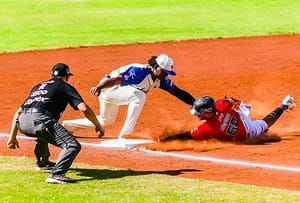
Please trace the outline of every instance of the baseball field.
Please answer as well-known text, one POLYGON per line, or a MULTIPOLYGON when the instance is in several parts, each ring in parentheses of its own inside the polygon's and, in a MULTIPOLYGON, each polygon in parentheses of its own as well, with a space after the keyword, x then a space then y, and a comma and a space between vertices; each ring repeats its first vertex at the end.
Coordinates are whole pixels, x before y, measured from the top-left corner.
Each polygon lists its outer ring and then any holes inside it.
MULTIPOLYGON (((271 202, 300 202, 300 130, 299 123, 300 107, 284 113, 275 125, 261 138, 242 143, 221 142, 216 140, 206 141, 178 141, 148 144, 132 149, 116 148, 106 148, 99 146, 99 142, 117 138, 126 115, 126 108, 121 108, 115 126, 105 128, 106 136, 99 140, 93 130, 81 130, 74 133, 83 146, 72 168, 68 174, 81 181, 75 184, 65 185, 49 185, 44 182, 48 172, 35 171, 33 157, 34 141, 19 134, 20 149, 10 150, 5 147, 12 117, 17 107, 21 104, 33 85, 49 78, 51 66, 58 62, 64 62, 69 65, 74 75, 69 82, 76 87, 89 105, 99 114, 99 104, 97 99, 89 96, 89 88, 96 84, 103 75, 122 65, 134 62, 145 63, 150 56, 166 53, 174 58, 176 75, 171 77, 175 83, 195 96, 210 95, 216 98, 232 96, 252 105, 251 118, 260 119, 279 105, 287 94, 293 95, 297 103, 300 97, 299 87, 300 65, 299 51, 300 47, 300 3, 296 1, 195 1, 117 1, 38 1, 30 0, 25 2, 21 1, 1 1, 0 68, 2 72, 1 94, 2 104, 2 112, 0 116, 0 202, 7 202, 271 202)), ((136 131, 132 138, 154 139, 161 135, 190 129, 198 125, 199 121, 188 113, 189 107, 172 96, 159 90, 148 93, 146 103, 136 127, 136 131)), ((61 120, 81 118, 81 114, 68 107, 61 120)), ((55 160, 60 149, 51 146, 51 159, 55 160)))

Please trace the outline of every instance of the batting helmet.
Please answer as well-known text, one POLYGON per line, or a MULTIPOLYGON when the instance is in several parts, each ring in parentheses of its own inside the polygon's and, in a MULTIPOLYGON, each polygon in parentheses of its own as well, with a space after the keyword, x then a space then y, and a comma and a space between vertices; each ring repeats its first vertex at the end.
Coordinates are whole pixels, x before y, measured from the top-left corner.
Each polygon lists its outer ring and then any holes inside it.
POLYGON ((216 112, 216 108, 214 99, 212 97, 208 96, 203 96, 195 100, 190 110, 190 113, 193 115, 198 116, 202 114, 209 113, 214 113, 216 112))

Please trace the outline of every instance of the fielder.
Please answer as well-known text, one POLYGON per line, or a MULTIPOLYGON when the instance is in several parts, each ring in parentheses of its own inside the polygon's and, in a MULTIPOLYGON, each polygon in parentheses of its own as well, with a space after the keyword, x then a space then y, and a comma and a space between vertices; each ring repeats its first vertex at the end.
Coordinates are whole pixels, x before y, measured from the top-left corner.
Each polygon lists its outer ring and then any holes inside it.
POLYGON ((240 141, 264 134, 276 121, 277 121, 284 111, 288 109, 292 109, 296 106, 294 102, 294 98, 292 96, 288 95, 277 108, 261 120, 251 120, 248 114, 249 112, 249 107, 240 101, 232 98, 225 97, 224 99, 220 99, 215 102, 213 98, 209 96, 203 96, 197 99, 190 110, 190 114, 197 116, 200 120, 204 120, 205 122, 197 127, 189 131, 169 136, 161 139, 165 141, 170 140, 179 139, 183 140, 187 139, 204 140, 213 138, 221 140, 234 141, 240 141))
MULTIPOLYGON (((100 115, 97 117, 102 126, 114 125, 120 105, 128 105, 126 120, 120 133, 119 134, 119 138, 127 134, 132 134, 143 107, 146 100, 146 94, 154 88, 159 88, 168 92, 187 104, 192 105, 195 100, 192 95, 176 86, 167 76, 170 75, 176 75, 173 69, 174 63, 171 57, 165 54, 162 54, 158 56, 153 56, 149 59, 147 64, 143 64, 135 63, 123 66, 106 75, 102 78, 97 86, 91 88, 90 93, 93 96, 98 96, 100 107, 100 115)), ((76 119, 74 120, 66 120, 62 123, 64 127, 71 131, 74 131, 81 128, 89 128, 93 124, 86 119, 76 119)))

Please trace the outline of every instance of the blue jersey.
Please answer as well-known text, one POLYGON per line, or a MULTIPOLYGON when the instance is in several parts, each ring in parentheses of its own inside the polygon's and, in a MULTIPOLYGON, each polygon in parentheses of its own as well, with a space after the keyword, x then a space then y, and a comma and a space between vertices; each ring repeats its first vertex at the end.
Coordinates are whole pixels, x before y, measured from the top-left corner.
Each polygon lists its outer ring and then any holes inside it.
POLYGON ((124 66, 123 66, 109 74, 113 77, 117 75, 116 74, 121 76, 122 77, 122 81, 121 86, 131 85, 142 91, 147 92, 148 92, 154 88, 160 88, 169 92, 173 90, 176 86, 169 78, 166 78, 162 80, 156 79, 154 82, 151 76, 151 68, 146 64, 140 64, 134 63, 136 64, 131 64, 124 66))

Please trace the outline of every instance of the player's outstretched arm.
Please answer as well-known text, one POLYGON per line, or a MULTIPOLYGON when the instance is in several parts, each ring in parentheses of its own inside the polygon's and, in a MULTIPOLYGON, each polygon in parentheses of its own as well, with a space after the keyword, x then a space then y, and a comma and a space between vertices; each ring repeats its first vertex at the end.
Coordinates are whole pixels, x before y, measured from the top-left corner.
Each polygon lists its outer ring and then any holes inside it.
POLYGON ((171 89, 170 93, 175 96, 179 99, 187 104, 192 105, 193 105, 193 104, 195 100, 195 98, 188 92, 177 87, 177 86, 172 90, 171 89))
POLYGON ((105 132, 103 128, 99 122, 94 112, 86 103, 82 102, 83 103, 78 104, 78 109, 84 114, 86 118, 90 120, 95 126, 96 133, 97 132, 101 133, 99 134, 99 138, 104 136, 105 132))
POLYGON ((179 140, 184 140, 193 139, 192 136, 191 136, 189 131, 181 133, 179 133, 166 137, 159 141, 164 141, 179 140))
POLYGON ((122 80, 121 76, 113 78, 109 78, 101 82, 96 86, 92 87, 90 90, 90 95, 93 96, 99 96, 102 89, 104 88, 108 88, 116 85, 121 84, 122 80))

